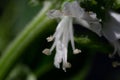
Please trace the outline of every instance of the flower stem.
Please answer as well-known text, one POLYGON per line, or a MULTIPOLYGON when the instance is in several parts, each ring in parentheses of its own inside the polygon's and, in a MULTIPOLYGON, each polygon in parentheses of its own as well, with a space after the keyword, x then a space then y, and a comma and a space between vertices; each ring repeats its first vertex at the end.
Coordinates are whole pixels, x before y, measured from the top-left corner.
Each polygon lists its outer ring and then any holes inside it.
POLYGON ((45 2, 45 3, 42 10, 38 13, 38 14, 25 28, 15 39, 7 48, 2 55, 0 61, 0 80, 4 80, 5 76, 7 75, 10 70, 14 65, 20 57, 22 55, 23 51, 33 40, 34 39, 38 36, 40 32, 43 32, 41 31, 53 22, 53 21, 48 19, 45 15, 46 11, 52 7, 54 5, 50 2, 45 2))

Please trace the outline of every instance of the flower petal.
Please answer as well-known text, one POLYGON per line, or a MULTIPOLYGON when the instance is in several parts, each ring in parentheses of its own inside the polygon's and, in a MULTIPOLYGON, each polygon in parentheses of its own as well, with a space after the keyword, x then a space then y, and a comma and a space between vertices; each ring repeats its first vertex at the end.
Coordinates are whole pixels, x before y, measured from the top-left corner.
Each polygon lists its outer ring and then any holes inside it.
POLYGON ((70 35, 69 34, 71 43, 72 46, 72 49, 75 50, 74 37, 73 28, 72 21, 73 23, 72 18, 70 21, 68 30, 70 35))
POLYGON ((63 55, 63 69, 66 73, 66 68, 67 68, 71 67, 68 65, 67 58, 67 51, 68 53, 67 49, 67 45, 66 47, 63 43, 62 45, 63 55))
POLYGON ((56 47, 56 52, 54 60, 54 64, 56 68, 60 68, 60 62, 61 64, 63 57, 63 52, 62 47, 61 43, 62 45, 61 41, 58 41, 56 47))
POLYGON ((72 14, 73 17, 82 17, 85 12, 83 8, 80 7, 78 2, 77 1, 73 1, 71 4, 71 6, 70 10, 72 14))
POLYGON ((117 12, 110 11, 110 15, 114 18, 116 19, 116 22, 117 20, 120 24, 120 14, 116 13, 117 12))
POLYGON ((108 22, 107 20, 103 25, 103 29, 102 30, 104 36, 110 41, 114 41, 120 39, 120 22, 118 22, 118 20, 114 17, 115 16, 116 16, 120 17, 120 15, 117 15, 117 12, 116 15, 115 14, 115 12, 114 15, 114 16, 112 15, 110 14, 112 13, 114 12, 112 12, 109 13, 110 15, 108 22))
POLYGON ((58 18, 62 17, 63 14, 62 14, 60 10, 51 10, 49 11, 48 11, 47 15, 48 17, 53 19, 54 18, 58 18))
POLYGON ((90 25, 89 29, 91 30, 99 36, 102 36, 101 29, 102 31, 101 26, 102 25, 98 22, 91 22, 90 25))
POLYGON ((66 14, 71 15, 73 17, 79 17, 83 16, 84 12, 84 11, 79 5, 77 1, 72 1, 74 2, 66 2, 63 7, 63 10, 62 11, 66 14))
POLYGON ((66 18, 68 17, 64 17, 59 23, 53 36, 54 39, 55 37, 55 40, 50 50, 50 51, 54 51, 53 50, 58 42, 58 39, 59 41, 61 37, 62 37, 64 29, 64 25, 65 27, 68 26, 68 22, 66 21, 70 20, 66 18))
POLYGON ((83 16, 82 15, 82 19, 87 20, 89 22, 99 22, 99 20, 97 18, 95 13, 91 12, 85 12, 83 16))
POLYGON ((89 12, 86 12, 83 17, 83 19, 87 21, 90 26, 87 28, 89 29, 96 33, 97 35, 101 36, 101 24, 100 24, 98 19, 97 18, 95 13, 91 12, 87 13, 89 12))

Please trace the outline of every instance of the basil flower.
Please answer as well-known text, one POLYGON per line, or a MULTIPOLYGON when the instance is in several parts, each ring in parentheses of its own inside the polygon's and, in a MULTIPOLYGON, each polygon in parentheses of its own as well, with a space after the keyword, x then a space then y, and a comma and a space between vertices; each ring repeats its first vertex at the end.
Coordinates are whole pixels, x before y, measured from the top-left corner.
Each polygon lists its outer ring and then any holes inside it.
POLYGON ((101 24, 100 24, 98 19, 96 18, 96 14, 92 12, 85 12, 83 8, 80 7, 77 1, 72 1, 74 2, 68 2, 64 3, 63 8, 62 6, 62 10, 50 10, 47 14, 50 18, 55 19, 53 18, 60 19, 61 19, 56 29, 55 33, 51 36, 47 38, 47 41, 50 42, 54 40, 54 42, 51 48, 49 49, 44 49, 43 52, 44 54, 49 55, 50 55, 54 48, 56 48, 56 52, 54 60, 54 64, 56 68, 60 68, 60 63, 62 63, 62 67, 65 72, 66 70, 66 68, 70 68, 71 66, 71 64, 67 61, 67 57, 68 49, 67 51, 68 46, 68 42, 71 41, 72 49, 74 54, 77 54, 81 52, 81 50, 80 50, 76 48, 75 49, 74 39, 74 35, 73 24, 74 22, 79 24, 82 25, 88 29, 92 30, 94 32, 100 36, 101 36, 101 24))

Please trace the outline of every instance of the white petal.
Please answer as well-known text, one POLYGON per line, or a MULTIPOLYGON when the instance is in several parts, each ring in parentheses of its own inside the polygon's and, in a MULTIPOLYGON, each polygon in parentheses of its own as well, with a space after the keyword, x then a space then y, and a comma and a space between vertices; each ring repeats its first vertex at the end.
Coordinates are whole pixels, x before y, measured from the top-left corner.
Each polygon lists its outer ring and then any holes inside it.
POLYGON ((81 25, 84 26, 84 27, 89 29, 90 27, 89 23, 85 20, 81 18, 77 17, 79 18, 76 18, 76 22, 81 25))
POLYGON ((72 19, 71 18, 69 25, 69 29, 68 27, 69 31, 68 29, 70 35, 70 39, 73 51, 74 50, 75 50, 74 38, 73 27, 72 23, 72 19))
POLYGON ((58 42, 59 39, 60 41, 60 37, 61 38, 63 34, 64 26, 68 26, 67 25, 68 22, 66 22, 67 18, 68 17, 64 17, 60 22, 58 25, 54 34, 53 37, 55 37, 55 40, 50 50, 50 51, 54 51, 53 50, 58 42))
POLYGON ((50 10, 47 14, 48 17, 53 19, 54 18, 58 18, 62 17, 63 14, 59 11, 61 10, 50 10))
POLYGON ((70 38, 69 33, 69 25, 71 22, 71 18, 70 17, 66 17, 66 25, 64 27, 62 39, 62 43, 67 47, 68 45, 69 39, 70 41, 69 36, 70 38))
POLYGON ((95 13, 91 12, 85 12, 83 16, 82 15, 82 19, 87 20, 85 21, 95 22, 99 22, 99 20, 97 18, 95 13))
POLYGON ((112 17, 116 19, 116 22, 117 20, 120 24, 120 14, 119 14, 115 12, 111 11, 109 12, 112 17))
POLYGON ((77 1, 73 1, 71 4, 70 10, 72 14, 73 17, 82 17, 84 13, 85 12, 83 8, 80 7, 78 2, 77 1))
POLYGON ((91 12, 89 12, 90 17, 95 20, 97 20, 96 16, 97 16, 95 13, 91 12))
POLYGON ((90 26, 88 28, 94 32, 98 35, 101 36, 101 24, 100 24, 98 19, 97 18, 95 13, 91 12, 88 13, 86 12, 83 17, 83 19, 87 21, 90 26))
POLYGON ((58 37, 58 34, 60 37, 63 32, 64 27, 68 26, 68 22, 69 20, 68 16, 63 16, 62 20, 60 21, 53 36, 56 37, 58 37))
POLYGON ((92 22, 94 23, 90 23, 90 25, 89 29, 91 30, 99 36, 102 36, 101 29, 102 31, 101 24, 97 22, 92 22))
POLYGON ((108 22, 110 23, 104 23, 103 26, 102 32, 105 37, 111 42, 116 40, 119 39, 120 39, 116 34, 116 32, 119 32, 118 34, 120 34, 120 31, 119 33, 120 29, 119 31, 119 26, 116 25, 112 22, 108 22), (118 29, 117 30, 117 28, 118 28, 118 29))
POLYGON ((54 60, 54 64, 56 68, 60 68, 60 63, 62 62, 63 56, 62 46, 61 43, 62 45, 61 41, 58 41, 56 47, 56 52, 54 60))
POLYGON ((90 30, 97 34, 99 36, 101 36, 101 24, 97 22, 89 22, 83 19, 79 18, 77 18, 76 21, 77 23, 90 30))
POLYGON ((104 22, 102 31, 104 36, 110 41, 112 42, 113 41, 120 39, 120 21, 119 23, 115 17, 113 17, 113 14, 112 16, 110 12, 110 16, 108 16, 109 19, 105 22, 104 22))
POLYGON ((69 66, 67 60, 67 47, 63 44, 62 44, 63 56, 63 69, 66 73, 66 68, 70 67, 69 66))
POLYGON ((67 62, 67 47, 69 39, 69 35, 67 34, 69 34, 68 30, 70 18, 68 16, 64 16, 60 23, 59 24, 56 30, 56 33, 54 34, 55 38, 54 46, 56 43, 56 53, 54 61, 54 65, 58 68, 60 68, 60 64, 63 60, 63 64, 67 62), (62 28, 62 32, 61 30, 62 28))
POLYGON ((63 6, 62 11, 64 14, 65 15, 71 15, 70 8, 69 10, 71 3, 67 2, 65 2, 63 6))
POLYGON ((67 2, 64 4, 63 11, 65 14, 70 15, 73 17, 79 17, 83 16, 84 12, 84 10, 80 7, 78 2, 76 1, 72 1, 74 2, 67 2))
POLYGON ((62 39, 62 43, 60 44, 62 44, 62 48, 63 58, 63 69, 66 73, 66 68, 70 67, 70 65, 67 61, 67 50, 69 39, 69 25, 71 22, 71 18, 69 17, 65 17, 66 19, 66 25, 64 27, 62 39))

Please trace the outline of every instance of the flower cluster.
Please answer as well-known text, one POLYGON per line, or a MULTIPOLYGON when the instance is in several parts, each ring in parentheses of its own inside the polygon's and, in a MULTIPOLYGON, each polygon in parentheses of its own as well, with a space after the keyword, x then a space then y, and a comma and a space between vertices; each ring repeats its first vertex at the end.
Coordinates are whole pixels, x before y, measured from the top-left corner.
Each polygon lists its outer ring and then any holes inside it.
POLYGON ((56 68, 60 68, 60 63, 62 63, 62 67, 65 72, 66 70, 66 68, 70 68, 71 66, 71 65, 67 60, 67 55, 68 51, 67 49, 69 41, 71 42, 73 53, 76 54, 80 53, 82 51, 79 49, 75 48, 74 40, 74 36, 73 23, 75 23, 79 24, 88 29, 92 31, 98 35, 99 37, 103 36, 114 46, 114 50, 112 55, 110 55, 110 57, 114 56, 116 52, 117 52, 120 57, 120 45, 119 41, 120 37, 120 14, 116 13, 112 11, 108 12, 107 20, 103 22, 103 27, 101 27, 100 20, 98 19, 97 18, 95 13, 91 12, 87 12, 82 8, 79 5, 77 1, 72 1, 74 2, 67 2, 63 4, 62 10, 50 10, 47 14, 50 18, 61 19, 61 20, 58 25, 54 34, 46 39, 48 40, 46 41, 50 42, 54 40, 54 42, 51 48, 49 49, 44 49, 43 52, 44 54, 49 55, 51 54, 54 49, 55 48, 56 48, 56 52, 54 60, 54 64, 56 68))
POLYGON ((79 6, 78 2, 76 1, 72 1, 74 2, 68 2, 64 3, 62 10, 53 10, 49 11, 47 15, 51 18, 58 18, 56 19, 60 18, 61 20, 58 25, 54 34, 46 39, 48 40, 46 41, 50 42, 54 40, 54 42, 51 48, 49 49, 44 49, 43 52, 44 54, 49 55, 51 54, 54 48, 56 48, 56 52, 54 60, 54 64, 56 68, 60 68, 60 63, 62 63, 62 67, 65 72, 66 70, 66 68, 70 68, 71 66, 71 65, 67 60, 67 55, 68 51, 67 49, 69 40, 70 42, 71 40, 72 49, 74 54, 77 54, 81 52, 81 50, 80 50, 76 48, 75 49, 74 39, 73 22, 77 23, 90 30, 94 32, 98 35, 101 36, 101 27, 100 20, 96 18, 96 14, 92 12, 85 12, 85 10, 79 6), (74 22, 73 20, 74 18, 74 22))

